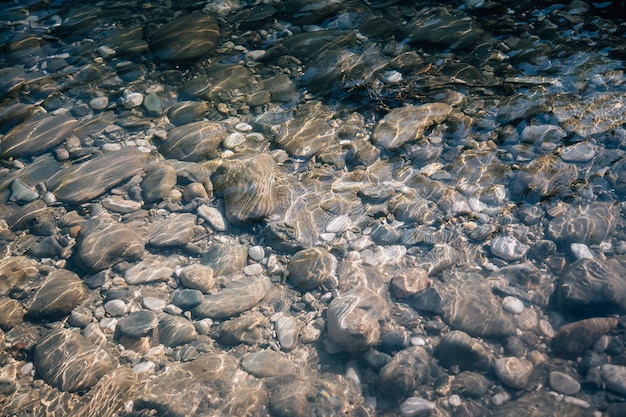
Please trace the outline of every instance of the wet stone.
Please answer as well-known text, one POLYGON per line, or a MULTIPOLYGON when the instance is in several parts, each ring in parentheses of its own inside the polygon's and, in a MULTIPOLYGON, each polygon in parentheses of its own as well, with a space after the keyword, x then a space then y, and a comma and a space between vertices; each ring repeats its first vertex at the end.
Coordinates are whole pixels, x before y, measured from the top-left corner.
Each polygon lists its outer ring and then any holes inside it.
POLYGON ((618 319, 611 317, 597 317, 573 322, 565 325, 560 328, 552 341, 553 348, 558 355, 568 359, 574 359, 581 356, 597 342, 600 337, 608 333, 616 327, 618 323, 618 319))
POLYGON ((72 310, 81 302, 86 295, 86 291, 82 281, 76 274, 67 270, 62 269, 54 271, 48 276, 43 284, 35 294, 32 302, 28 307, 28 312, 29 316, 45 319, 57 318, 69 315, 72 310))
POLYGON ((241 359, 241 368, 247 372, 257 377, 261 378, 283 376, 296 374, 298 370, 297 366, 292 362, 288 358, 284 353, 270 350, 260 350, 260 351, 248 353, 241 359))
POLYGON ((330 109, 319 102, 312 101, 300 106, 299 106, 294 118, 282 125, 276 137, 276 143, 292 155, 307 158, 314 155, 333 141, 335 136, 335 131, 331 127, 330 121, 333 115, 330 109))
POLYGON ((129 398, 135 386, 137 378, 136 374, 131 369, 124 367, 120 367, 104 375, 92 389, 80 399, 76 409, 71 412, 77 416, 89 416, 96 415, 107 416, 112 415, 120 409, 125 401, 129 398))
POLYGON ((247 249, 245 246, 236 244, 216 244, 209 247, 206 253, 203 254, 200 259, 201 263, 211 268, 215 276, 227 275, 242 272, 247 263, 247 249))
POLYGON ((578 393, 581 387, 579 382, 573 377, 569 375, 562 372, 556 371, 552 371, 549 375, 549 383, 550 387, 557 392, 567 395, 574 395, 578 393))
POLYGON ((341 386, 347 383, 340 381, 337 382, 314 378, 302 379, 290 380, 286 382, 277 389, 272 391, 269 404, 269 409, 273 416, 280 417, 306 417, 340 415, 350 415, 351 399, 347 395, 348 390, 341 386), (332 392, 334 395, 325 395, 332 392))
POLYGON ((426 129, 445 120, 452 110, 450 106, 444 103, 430 103, 420 106, 409 106, 401 107, 391 110, 377 125, 374 131, 372 139, 374 143, 386 149, 393 150, 397 149, 408 142, 420 139, 426 129))
POLYGON ((601 368, 601 376, 608 389, 622 396, 626 396, 626 367, 624 366, 608 364, 604 364, 601 368))
POLYGON ((208 222, 211 227, 217 231, 222 232, 226 231, 228 227, 227 222, 222 213, 216 208, 205 205, 200 205, 197 210, 197 215, 208 222))
POLYGON ((423 398, 417 397, 408 398, 400 404, 400 412, 403 417, 419 417, 429 415, 432 411, 436 409, 436 404, 423 398))
POLYGON ((186 287, 192 289, 196 289, 203 292, 208 292, 213 287, 214 283, 213 269, 208 266, 197 264, 192 264, 183 268, 180 274, 180 282, 186 287))
POLYGON ((528 383, 531 374, 534 368, 531 362, 523 358, 509 357, 497 359, 494 364, 495 371, 497 376, 501 382, 510 387, 516 389, 524 389, 528 383))
POLYGON ((159 317, 159 322, 158 326, 159 342, 170 347, 174 347, 186 344, 191 342, 197 338, 195 327, 192 322, 181 316, 174 316, 163 312, 159 317))
POLYGON ((583 207, 572 207, 565 213, 555 217, 550 222, 548 226, 548 236, 561 244, 580 243, 589 245, 598 244, 608 237, 613 231, 616 225, 617 221, 621 217, 619 206, 611 202, 594 202, 583 207))
POLYGON ((390 282, 390 291, 397 297, 402 298, 410 296, 419 292, 427 288, 429 284, 428 275, 424 269, 420 268, 408 268, 394 276, 390 282))
POLYGON ((71 313, 68 321, 72 326, 81 327, 81 328, 92 322, 93 318, 93 314, 91 310, 87 307, 83 306, 78 306, 80 307, 75 308, 71 313))
POLYGON ((203 301, 191 311, 196 316, 202 318, 226 318, 234 316, 250 309, 259 303, 268 293, 272 287, 269 278, 263 275, 257 275, 252 277, 246 278, 233 282, 228 286, 213 294, 205 295, 203 301))
POLYGON ((491 382, 483 375, 479 373, 470 371, 463 371, 453 378, 450 388, 450 392, 464 397, 475 398, 480 398, 484 396, 488 389, 491 382))
POLYGON ((490 249, 493 255, 505 260, 512 261, 523 259, 529 248, 529 246, 522 243, 512 236, 498 236, 490 241, 490 249))
POLYGON ((265 251, 262 246, 256 245, 251 247, 250 247, 248 251, 248 256, 252 259, 256 261, 261 261, 265 256, 265 251))
POLYGON ((462 370, 479 371, 477 372, 485 371, 489 368, 491 361, 491 356, 489 352, 479 341, 460 331, 451 331, 443 336, 436 348, 436 355, 442 365, 448 367, 457 366, 462 370))
POLYGON ((64 141, 77 125, 77 120, 67 115, 62 114, 55 116, 50 115, 42 118, 34 118, 23 123, 15 127, 2 138, 0 149, 0 155, 5 158, 10 157, 36 156, 46 152, 64 141))
POLYGON ((113 365, 112 359, 106 351, 88 341, 85 337, 66 329, 51 331, 39 340, 35 348, 34 359, 35 368, 45 381, 51 385, 63 391, 76 391, 94 386, 109 370, 113 365))
POLYGON ((172 166, 160 162, 159 162, 148 165, 145 169, 146 174, 141 183, 142 191, 142 195, 145 201, 149 203, 153 203, 158 202, 166 198, 171 190, 175 187, 177 179, 176 171, 172 166))
POLYGON ((0 329, 7 331, 11 330, 13 327, 18 325, 23 322, 23 319, 26 312, 19 301, 9 298, 2 298, 0 301, 0 329))
POLYGON ((229 221, 235 224, 260 221, 274 213, 283 202, 284 197, 278 183, 280 179, 276 162, 269 154, 245 154, 230 160, 223 161, 211 178, 216 192, 223 195, 226 209, 226 216, 229 221))
POLYGON ((568 311, 590 315, 601 314, 623 314, 626 310, 626 301, 622 296, 626 290, 626 271, 623 259, 602 259, 582 259, 574 262, 567 267, 563 273, 557 287, 557 299, 560 306, 568 311))
POLYGON ((192 202, 193 200, 197 198, 205 200, 209 198, 206 190, 203 184, 196 182, 193 183, 189 184, 184 188, 183 193, 183 199, 188 202, 192 202))
POLYGON ((0 69, 0 97, 5 97, 3 96, 9 95, 21 88, 24 84, 26 80, 26 74, 22 68, 18 67, 7 67, 0 69))
POLYGON ((410 393, 423 383, 429 374, 430 366, 430 358, 427 352, 423 347, 416 346, 412 346, 398 352, 389 363, 384 366, 379 372, 378 381, 378 385, 381 390, 387 394, 396 397, 403 397, 410 393))
POLYGON ((250 311, 244 313, 237 317, 222 322, 217 328, 216 334, 218 342, 228 345, 232 345, 245 344, 255 346, 264 342, 270 335, 268 318, 256 311, 250 311))
POLYGON ((62 169, 45 182, 47 187, 59 200, 71 204, 82 203, 96 198, 117 185, 139 173, 148 161, 148 155, 134 148, 129 148, 118 151, 108 152, 89 160, 62 169))
POLYGON ((380 336, 380 325, 379 321, 384 319, 386 315, 386 305, 383 299, 365 287, 356 287, 333 299, 327 310, 327 329, 330 340, 340 348, 349 352, 357 352, 364 351, 378 343, 380 336))
POLYGON ((158 325, 158 319, 156 314, 150 311, 141 310, 129 314, 128 316, 120 319, 117 324, 117 330, 123 335, 134 339, 138 339, 147 335, 158 325))
POLYGON ((335 274, 337 263, 336 258, 325 249, 320 247, 301 250, 293 255, 287 266, 289 281, 295 286, 306 290, 315 288, 323 284, 329 278, 335 274))
POLYGON ((281 314, 274 322, 274 328, 276 332, 277 338, 280 344, 281 348, 287 351, 291 351, 297 347, 299 342, 300 324, 298 320, 285 314, 281 314))
POLYGON ((150 255, 145 257, 142 261, 131 267, 124 272, 124 279, 128 285, 135 285, 168 280, 173 275, 174 271, 167 259, 157 255, 150 255))
POLYGON ((167 111, 167 115, 170 122, 176 126, 181 126, 200 121, 208 108, 207 103, 203 101, 184 101, 173 104, 167 111))
POLYGON ((0 259, 0 295, 4 296, 5 295, 16 286, 26 280, 36 277, 38 273, 37 263, 33 260, 25 256, 7 256, 0 259))
POLYGON ((191 242, 195 234, 196 216, 190 213, 182 213, 152 224, 148 238, 148 242, 151 246, 160 247, 170 247, 183 246, 191 242))
POLYGON ((203 298, 201 291, 193 289, 184 289, 173 292, 171 303, 179 307, 184 310, 188 310, 200 304, 203 298))
POLYGON ((167 139, 159 148, 159 152, 166 158, 175 159, 182 161, 199 162, 213 158, 217 155, 217 148, 227 135, 227 131, 223 125, 219 123, 206 121, 199 121, 174 128, 168 132, 167 139))
POLYGON ((220 36, 219 26, 215 20, 209 16, 199 13, 194 13, 189 15, 177 18, 162 26, 155 32, 151 35, 149 40, 150 48, 158 58, 167 61, 184 61, 200 57, 208 52, 216 46, 220 36))
POLYGON ((516 174, 510 186, 510 193, 513 200, 520 201, 526 201, 530 203, 536 203, 544 198, 559 194, 560 195, 567 195, 571 185, 578 176, 578 170, 574 165, 563 162, 558 156, 552 155, 545 155, 535 159, 528 164, 523 165, 521 169, 516 174))
POLYGON ((108 301, 104 304, 104 308, 107 314, 113 317, 118 317, 123 315, 127 313, 128 305, 122 300, 117 299, 108 301))
POLYGON ((524 305, 522 301, 514 297, 508 296, 503 299, 502 304, 504 310, 513 314, 521 314, 524 310, 524 305))

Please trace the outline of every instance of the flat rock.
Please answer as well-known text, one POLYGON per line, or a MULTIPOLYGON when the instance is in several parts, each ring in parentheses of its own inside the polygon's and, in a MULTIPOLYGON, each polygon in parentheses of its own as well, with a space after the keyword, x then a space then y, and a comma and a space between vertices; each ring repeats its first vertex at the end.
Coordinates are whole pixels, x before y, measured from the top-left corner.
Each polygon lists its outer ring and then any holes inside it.
POLYGON ((62 169, 45 182, 47 187, 59 200, 71 204, 79 204, 97 198, 112 188, 142 171, 148 160, 148 155, 134 148, 128 148, 118 151, 108 152, 80 163, 62 169))
POLYGON ((64 269, 59 269, 52 272, 46 279, 41 287, 37 290, 31 303, 28 307, 28 312, 29 316, 46 319, 52 319, 62 317, 70 314, 73 309, 83 300, 86 295, 86 290, 82 281, 79 276, 72 272, 64 269))
POLYGON ((256 346, 266 342, 270 336, 270 323, 268 317, 257 311, 249 311, 243 313, 239 316, 224 321, 217 327, 216 336, 218 341, 226 345, 233 345, 244 344, 256 346))
POLYGON ((282 125, 276 137, 276 144, 294 156, 308 158, 314 155, 334 141, 335 137, 335 131, 331 126, 330 121, 334 115, 328 107, 317 101, 309 101, 303 105, 299 106, 293 118, 282 125))
POLYGON ((421 138, 425 130, 434 124, 440 123, 445 120, 452 110, 448 104, 442 103, 430 103, 419 106, 410 106, 400 107, 392 110, 377 124, 372 137, 373 143, 386 149, 393 150, 397 149, 408 142, 417 140, 421 138))
POLYGON ((272 389, 269 407, 272 416, 281 417, 304 417, 349 415, 354 399, 349 396, 349 391, 346 387, 346 382, 339 378, 335 381, 311 377, 304 379, 289 379, 277 387, 272 389), (327 393, 334 393, 328 396, 327 393))
POLYGON ((284 353, 265 349, 258 351, 249 353, 244 356, 241 361, 241 368, 247 372, 257 377, 261 378, 281 376, 294 375, 299 371, 297 365, 290 360, 284 353))
POLYGON ((221 232, 226 231, 228 227, 226 219, 222 213, 217 208, 204 205, 200 205, 197 210, 197 215, 208 222, 211 227, 217 231, 221 232))
POLYGON ((357 352, 364 351, 378 343, 380 336, 380 321, 386 317, 386 303, 381 297, 364 287, 357 287, 342 294, 331 302, 327 311, 327 329, 330 340, 340 348, 349 352, 357 352))
POLYGON ((528 245, 522 243, 513 236, 498 236, 491 240, 490 245, 490 249, 493 255, 508 261, 514 261, 523 259, 529 249, 528 245))
POLYGON ((162 26, 150 36, 149 40, 150 48, 157 57, 165 61, 184 61, 200 57, 208 52, 216 46, 220 36, 220 31, 217 22, 210 16, 200 13, 194 13, 186 16, 179 17, 162 26))
POLYGON ((565 373, 557 371, 552 371, 549 375, 549 384, 552 389, 557 392, 567 395, 575 395, 580 391, 581 387, 580 383, 573 377, 565 373))
POLYGON ((246 278, 233 282, 228 286, 213 294, 205 295, 203 302, 192 310, 194 316, 202 318, 229 318, 250 309, 259 303, 268 293, 272 287, 272 285, 268 277, 263 275, 257 275, 252 277, 246 278))
POLYGON ((98 346, 90 342, 80 334, 64 329, 50 332, 39 340, 35 348, 34 357, 35 369, 47 383, 63 391, 68 391, 72 392, 92 387, 113 367, 113 361, 107 352, 98 346))
POLYGON ((613 202, 593 202, 583 207, 577 206, 572 207, 563 214, 557 216, 551 220, 548 226, 548 236, 553 239, 558 243, 565 245, 569 245, 572 243, 577 243, 589 245, 598 244, 607 238, 613 231, 619 218, 621 218, 621 213, 619 205, 613 202))
POLYGON ((223 195, 226 209, 226 216, 229 221, 235 224, 260 221, 274 213, 280 205, 284 203, 285 196, 281 195, 281 191, 278 185, 281 176, 278 171, 277 164, 269 154, 244 154, 232 159, 223 161, 211 178, 214 185, 215 191, 223 195))
POLYGON ((483 397, 487 391, 491 383, 485 376, 480 373, 469 371, 464 371, 454 376, 454 378, 450 386, 450 392, 464 397, 474 398, 479 399, 483 397))
POLYGON ((323 284, 329 278, 335 274, 337 265, 337 261, 335 257, 325 249, 320 247, 316 247, 298 251, 290 260, 287 266, 289 281, 295 286, 307 290, 315 288, 323 284))
POLYGON ((137 376, 132 369, 125 367, 120 367, 105 374, 91 390, 81 398, 72 414, 78 417, 99 416, 105 417, 110 416, 119 411, 124 403, 129 399, 135 387, 137 380, 137 376))
POLYGON ((55 116, 49 115, 42 118, 34 118, 23 123, 15 127, 4 136, 0 142, 0 155, 5 158, 8 157, 20 157, 41 155, 64 141, 77 125, 77 120, 65 114, 55 116))
POLYGON ((625 366, 609 364, 604 364, 601 368, 601 376, 608 389, 622 396, 626 396, 626 368, 625 366))
POLYGON ((144 242, 133 229, 104 217, 95 217, 83 223, 77 239, 77 246, 73 258, 80 267, 89 272, 95 273, 108 268, 124 260, 133 261, 139 259, 144 253, 144 242))
POLYGON ((183 246, 191 242, 195 235, 196 215, 189 213, 181 213, 160 221, 153 223, 150 228, 148 238, 148 244, 157 247, 172 247, 183 246))
POLYGON ((174 271, 169 260, 159 255, 150 255, 145 257, 142 261, 131 267, 124 272, 124 279, 128 285, 138 285, 153 282, 166 281, 173 275, 174 271))
POLYGON ((567 195, 571 185, 578 177, 578 171, 575 165, 566 163, 557 156, 548 154, 538 157, 529 163, 522 166, 514 177, 510 186, 510 190, 511 198, 516 201, 526 201, 530 203, 536 203, 544 198, 556 195, 567 195))
POLYGON ((198 162, 213 158, 217 155, 217 148, 227 135, 227 131, 223 125, 219 123, 206 121, 200 121, 181 126, 173 129, 168 132, 167 140, 159 147, 159 152, 167 158, 183 161, 198 162))
POLYGON ((199 121, 200 121, 209 108, 205 101, 183 101, 174 104, 167 110, 167 115, 170 122, 176 126, 181 126, 199 121))

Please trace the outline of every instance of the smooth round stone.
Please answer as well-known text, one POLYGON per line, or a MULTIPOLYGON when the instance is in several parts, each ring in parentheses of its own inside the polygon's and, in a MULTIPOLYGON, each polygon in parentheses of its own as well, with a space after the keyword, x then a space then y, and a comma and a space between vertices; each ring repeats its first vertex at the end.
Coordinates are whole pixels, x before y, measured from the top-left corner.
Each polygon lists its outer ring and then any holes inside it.
POLYGON ((268 318, 262 314, 256 311, 249 311, 239 316, 222 322, 217 328, 217 339, 222 343, 228 345, 236 345, 244 343, 250 345, 257 345, 270 336, 269 328, 270 326, 268 318))
POLYGON ((403 417, 417 417, 426 416, 430 415, 431 411, 436 409, 435 403, 429 401, 422 398, 416 397, 411 397, 403 401, 400 405, 400 412, 403 417))
POLYGON ((479 373, 468 371, 463 371, 454 377, 450 386, 450 392, 465 397, 476 398, 478 399, 483 397, 487 391, 491 383, 485 376, 479 373))
POLYGON ((579 382, 571 376, 562 372, 556 371, 551 371, 549 377, 549 384, 551 388, 557 392, 567 395, 574 395, 579 392, 581 387, 579 382))
POLYGON ((48 320, 68 315, 86 296, 86 290, 80 277, 72 272, 64 269, 52 271, 43 284, 35 294, 32 302, 28 307, 28 315, 48 320))
POLYGON ((427 288, 429 281, 427 272, 421 268, 409 268, 406 270, 402 271, 393 277, 389 286, 392 293, 397 297, 402 298, 410 296, 427 288))
POLYGON ((318 101, 309 101, 302 105, 298 106, 295 117, 282 124, 277 134, 275 141, 279 146, 290 154, 296 157, 307 158, 314 155, 334 142, 336 133, 329 122, 333 115, 332 109, 318 101))
POLYGON ((264 269, 262 265, 257 263, 253 264, 251 264, 246 266, 244 269, 244 274, 248 276, 258 275, 259 274, 263 273, 264 269))
POLYGON ((289 379, 273 391, 269 403, 270 415, 276 417, 298 417, 321 416, 335 416, 350 415, 354 399, 348 398, 349 390, 345 383, 337 380, 317 378, 313 375, 305 378, 289 379))
POLYGON ((494 366, 495 372, 499 380, 504 384, 515 389, 524 389, 527 385, 531 374, 534 368, 531 362, 523 358, 509 357, 504 358, 500 358, 495 361, 494 366))
POLYGON ((252 126, 247 123, 239 122, 241 123, 237 123, 234 127, 237 131, 246 133, 252 131, 252 126))
POLYGON ((168 303, 164 300, 156 297, 145 297, 142 301, 142 305, 147 309, 153 311, 160 311, 164 310, 168 303))
POLYGON ((99 325, 103 333, 108 334, 114 334, 116 327, 117 327, 118 319, 113 317, 105 317, 101 319, 100 318, 99 325))
POLYGON ((248 256, 252 259, 258 262, 262 260, 265 256, 265 251, 262 246, 256 245, 251 247, 248 250, 248 256))
POLYGON ((595 244, 599 244, 613 231, 620 216, 619 206, 611 202, 593 202, 589 204, 581 207, 577 206, 570 207, 566 212, 553 218, 548 225, 548 235, 556 241, 566 245, 572 243, 581 243, 589 245, 595 244))
POLYGON ((290 361, 284 353, 270 350, 260 350, 260 351, 248 353, 242 358, 241 363, 242 369, 258 378, 283 376, 292 374, 296 374, 298 369, 296 365, 290 361))
POLYGON ((335 257, 325 249, 320 247, 316 247, 302 250, 293 255, 287 266, 289 281, 295 286, 306 290, 315 288, 323 284, 336 273, 337 261, 335 257))
POLYGON ((11 192, 10 201, 23 202, 31 202, 39 197, 39 193, 23 183, 19 178, 17 178, 11 182, 11 192))
POLYGON ((89 102, 89 106, 94 110, 99 111, 103 110, 108 106, 109 102, 108 98, 104 96, 102 97, 96 97, 90 100, 89 102))
POLYGON ((615 328, 618 324, 618 319, 614 317, 595 317, 593 318, 581 320, 567 324, 561 327, 552 341, 553 346, 556 354, 569 359, 575 359, 583 354, 589 349, 603 336, 607 334, 615 328))
POLYGON ((208 292, 213 287, 215 282, 213 273, 213 269, 208 266, 197 264, 192 264, 183 268, 180 275, 180 281, 185 287, 199 290, 203 292, 208 292))
POLYGON ((79 334, 66 329, 51 331, 39 340, 35 348, 34 357, 34 362, 37 373, 49 384, 63 391, 68 391, 72 392, 92 387, 111 369, 113 362, 110 356, 105 350, 90 342, 86 338, 79 334))
POLYGON ((620 365, 604 364, 601 368, 601 376, 608 389, 622 396, 626 396, 626 367, 620 365))
POLYGON ((5 158, 10 156, 17 157, 40 155, 61 144, 74 129, 78 121, 65 114, 58 115, 49 115, 42 117, 33 117, 22 123, 11 130, 3 137, 0 156, 5 158))
POLYGON ((537 157, 531 162, 522 166, 513 179, 509 191, 512 199, 516 201, 526 201, 530 203, 536 203, 547 197, 558 194, 563 194, 567 195, 571 185, 578 177, 578 171, 575 165, 566 163, 560 159, 557 155, 548 154, 537 157))
POLYGON ((104 304, 105 311, 111 316, 116 317, 126 314, 128 306, 123 300, 116 299, 118 300, 110 300, 104 304))
POLYGON ((516 298, 511 296, 506 296, 502 302, 502 306, 504 310, 513 314, 521 314, 524 310, 524 305, 522 301, 516 298))
POLYGON ((207 121, 199 121, 174 128, 168 132, 167 139, 159 148, 159 152, 165 157, 169 159, 176 159, 180 161, 200 162, 205 160, 214 158, 217 154, 217 148, 222 141, 226 138, 227 132, 224 126, 219 123, 207 121))
POLYGON ((144 98, 143 94, 137 92, 133 92, 129 90, 125 90, 121 99, 122 106, 127 109, 131 109, 140 106, 143 102, 144 98))
POLYGON ((580 142, 573 145, 568 146, 561 149, 560 157, 566 162, 579 162, 583 163, 588 162, 594 158, 596 154, 596 146, 588 142, 580 142))
POLYGON ((143 105, 149 113, 155 115, 161 115, 164 109, 164 104, 156 93, 152 93, 145 96, 143 101, 143 105))
POLYGON ((135 339, 138 339, 149 334, 158 324, 158 319, 156 314, 151 311, 140 310, 132 313, 118 321, 117 328, 122 335, 135 339))
POLYGON ((209 247, 206 253, 202 255, 200 260, 202 264, 211 267, 215 276, 227 275, 241 272, 245 267, 247 263, 247 248, 242 245, 216 244, 209 247))
POLYGON ((184 310, 188 310, 196 306, 201 303, 203 299, 203 295, 201 291, 193 289, 182 289, 174 292, 172 298, 172 304, 177 306, 184 310))
POLYGON ((167 115, 171 123, 177 126, 181 126, 201 120, 208 109, 208 104, 204 101, 184 101, 173 104, 168 110, 167 115))
POLYGON ((417 346, 412 346, 401 350, 379 371, 378 382, 379 389, 388 395, 395 397, 403 397, 412 392, 420 385, 424 382, 428 375, 430 358, 427 351, 423 347, 417 346))
POLYGON ((195 235, 195 230, 197 218, 195 214, 189 213, 181 213, 173 215, 166 219, 161 220, 152 224, 149 230, 148 241, 151 246, 162 248, 163 247, 175 247, 184 246, 192 241, 195 235))
POLYGON ((233 282, 228 286, 213 294, 205 295, 202 303, 193 309, 192 313, 196 316, 202 318, 209 318, 216 319, 232 317, 250 309, 258 304, 268 293, 272 287, 272 284, 268 277, 263 275, 257 275, 233 282))
POLYGON ((158 330, 159 336, 159 342, 170 347, 174 347, 186 344, 192 342, 198 337, 193 323, 183 317, 162 313, 159 318, 158 330))
POLYGON ((26 312, 19 301, 9 298, 0 298, 0 329, 7 331, 11 330, 15 326, 23 322, 23 319, 26 312))
POLYGON ((277 338, 280 344, 281 348, 287 351, 290 351, 294 349, 298 346, 300 329, 301 327, 299 321, 293 317, 289 316, 285 314, 281 314, 274 322, 274 328, 276 332, 277 338))
POLYGON ((493 255, 502 259, 510 261, 515 261, 523 258, 530 247, 520 242, 512 236, 498 236, 490 241, 490 249, 493 255))
POLYGON ((356 287, 335 298, 330 304, 327 311, 327 329, 329 338, 336 345, 347 352, 357 352, 364 351, 378 343, 380 336, 380 325, 379 320, 383 319, 386 314, 386 303, 381 297, 364 287, 356 287))
POLYGON ((199 13, 194 13, 189 15, 177 18, 162 26, 155 32, 149 38, 150 48, 158 58, 167 61, 184 61, 200 57, 208 52, 216 46, 220 36, 219 26, 215 20, 207 15, 199 13))
POLYGON ((593 253, 592 253, 587 245, 579 243, 573 243, 569 246, 573 254, 576 258, 577 260, 584 259, 592 259, 594 258, 593 253))
POLYGON ((197 208, 197 214, 203 219, 209 223, 209 225, 217 231, 223 232, 228 229, 227 222, 221 211, 214 207, 206 205, 202 205, 197 208))

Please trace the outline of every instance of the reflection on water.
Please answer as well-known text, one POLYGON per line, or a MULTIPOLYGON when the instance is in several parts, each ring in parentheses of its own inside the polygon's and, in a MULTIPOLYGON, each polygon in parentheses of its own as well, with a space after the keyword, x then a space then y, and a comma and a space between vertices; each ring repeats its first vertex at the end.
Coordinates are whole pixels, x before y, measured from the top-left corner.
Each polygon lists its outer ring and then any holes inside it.
POLYGON ((81 2, 28 0, 0 4, 0 245, 0 409, 9 416, 414 416, 625 415, 626 377, 622 314, 626 313, 626 252, 622 209, 626 178, 626 105, 624 1, 437 1, 233 0, 165 2, 81 2))

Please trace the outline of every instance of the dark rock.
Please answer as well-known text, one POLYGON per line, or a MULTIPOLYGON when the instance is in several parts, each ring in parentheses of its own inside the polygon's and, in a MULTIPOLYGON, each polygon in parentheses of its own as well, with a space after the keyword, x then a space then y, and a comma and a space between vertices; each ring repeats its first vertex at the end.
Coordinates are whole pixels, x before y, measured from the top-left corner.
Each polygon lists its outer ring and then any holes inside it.
POLYGON ((325 249, 317 247, 315 248, 305 249, 298 252, 292 257, 287 266, 289 281, 295 286, 306 290, 315 288, 324 284, 328 278, 334 275, 336 270, 337 264, 336 258, 325 249))
POLYGON ((378 380, 379 389, 386 394, 395 397, 403 397, 409 394, 419 386, 423 384, 429 374, 430 364, 430 358, 427 352, 424 348, 417 346, 412 346, 400 351, 393 357, 391 361, 380 370, 378 380))
POLYGON ((217 156, 217 148, 227 135, 227 131, 222 124, 208 121, 200 121, 181 126, 173 129, 168 132, 167 140, 159 147, 159 152, 167 158, 176 159, 181 161, 200 162, 217 156))
POLYGON ((584 354, 586 350, 590 349, 602 335, 607 334, 617 326, 618 322, 618 318, 608 317, 596 317, 573 322, 565 325, 561 327, 552 341, 553 348, 558 355, 570 359, 574 359, 584 354))
POLYGON ((269 278, 263 275, 258 275, 235 281, 225 288, 214 294, 205 295, 203 301, 192 310, 193 315, 202 318, 229 318, 250 309, 259 303, 268 293, 272 287, 269 278))
POLYGON ((8 157, 19 157, 39 155, 62 143, 78 124, 77 120, 66 115, 62 114, 55 116, 49 116, 41 118, 34 118, 23 123, 17 126, 4 136, 0 142, 0 155, 5 158, 8 157))
POLYGON ((54 319, 68 315, 83 299, 87 295, 82 281, 79 276, 69 270, 60 269, 52 272, 35 294, 31 303, 28 307, 28 314, 33 317, 47 320, 54 319))
POLYGON ((156 328, 159 322, 156 314, 150 311, 140 310, 132 313, 125 317, 120 319, 117 324, 117 328, 120 332, 123 335, 131 338, 138 339, 149 334, 154 328, 156 328))
POLYGON ((167 61, 183 61, 201 57, 214 48, 219 40, 220 32, 218 24, 212 17, 199 13, 196 13, 177 18, 162 26, 149 37, 150 48, 158 58, 167 61))
POLYGON ((162 313, 159 317, 159 321, 158 328, 159 342, 165 345, 165 346, 174 347, 189 343, 193 341, 198 337, 195 328, 192 322, 183 317, 162 313))
POLYGON ((451 331, 443 336, 435 351, 440 363, 444 366, 448 367, 457 366, 462 370, 468 370, 482 372, 488 370, 491 364, 492 360, 491 354, 479 341, 460 331, 451 331))

